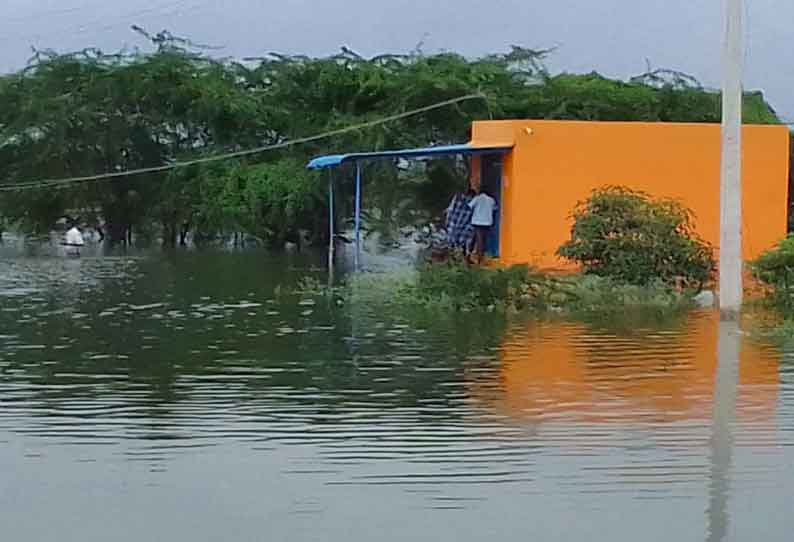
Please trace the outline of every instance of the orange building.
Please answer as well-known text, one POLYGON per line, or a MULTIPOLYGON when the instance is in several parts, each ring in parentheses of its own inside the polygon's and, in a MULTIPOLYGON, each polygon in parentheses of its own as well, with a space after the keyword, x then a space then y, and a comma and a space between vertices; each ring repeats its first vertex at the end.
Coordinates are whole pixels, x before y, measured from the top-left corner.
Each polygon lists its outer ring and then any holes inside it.
MULTIPOLYGON (((711 124, 588 122, 517 120, 474 122, 470 149, 507 148, 507 152, 472 154, 473 183, 485 182, 500 202, 499 224, 492 236, 489 252, 505 264, 525 263, 544 268, 567 267, 556 255, 556 251, 570 236, 571 224, 570 214, 577 202, 585 200, 594 189, 611 185, 621 185, 659 197, 675 198, 694 211, 697 232, 715 247, 719 247, 720 126, 711 124)), ((743 133, 743 167, 744 257, 751 260, 786 236, 789 157, 789 132, 785 126, 745 126, 743 133)))

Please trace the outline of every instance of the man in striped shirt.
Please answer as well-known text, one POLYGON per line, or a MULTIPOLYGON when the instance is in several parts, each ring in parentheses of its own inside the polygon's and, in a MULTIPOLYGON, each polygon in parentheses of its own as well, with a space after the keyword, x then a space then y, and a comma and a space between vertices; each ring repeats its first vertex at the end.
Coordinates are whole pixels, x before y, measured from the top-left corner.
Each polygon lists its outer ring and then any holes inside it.
POLYGON ((448 245, 452 248, 467 251, 473 236, 473 229, 471 222, 473 211, 469 205, 475 194, 473 190, 469 189, 466 193, 457 193, 453 198, 446 210, 446 225, 448 245))

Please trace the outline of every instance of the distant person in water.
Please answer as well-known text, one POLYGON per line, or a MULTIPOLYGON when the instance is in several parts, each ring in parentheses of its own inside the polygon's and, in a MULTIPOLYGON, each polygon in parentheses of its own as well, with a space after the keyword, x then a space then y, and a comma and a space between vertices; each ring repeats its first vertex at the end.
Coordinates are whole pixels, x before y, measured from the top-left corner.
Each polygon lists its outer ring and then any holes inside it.
POLYGON ((478 263, 482 263, 485 250, 486 241, 494 223, 494 213, 496 209, 496 201, 486 190, 481 187, 478 195, 471 200, 468 205, 472 209, 471 224, 473 226, 475 237, 475 251, 478 263))
POLYGON ((475 195, 474 191, 470 189, 465 192, 460 192, 456 193, 445 212, 446 216, 446 220, 447 240, 450 248, 466 250, 470 244, 473 231, 471 224, 472 209, 469 204, 475 195))
POLYGON ((83 236, 76 223, 72 222, 71 228, 66 232, 64 245, 67 247, 67 253, 71 255, 80 256, 80 248, 84 246, 85 244, 83 236))

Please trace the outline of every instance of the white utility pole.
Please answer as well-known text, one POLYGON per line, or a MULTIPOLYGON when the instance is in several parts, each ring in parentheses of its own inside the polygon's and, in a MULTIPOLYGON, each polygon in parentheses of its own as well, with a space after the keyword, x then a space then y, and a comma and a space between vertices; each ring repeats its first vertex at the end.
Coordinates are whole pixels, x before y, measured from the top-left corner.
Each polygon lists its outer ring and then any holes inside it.
POLYGON ((743 268, 742 251, 742 148, 741 140, 742 102, 743 93, 742 78, 744 55, 742 30, 743 0, 725 0, 725 32, 723 48, 722 136, 721 171, 721 185, 720 198, 721 204, 719 282, 719 300, 721 312, 725 315, 736 314, 741 308, 743 295, 742 272, 743 268))

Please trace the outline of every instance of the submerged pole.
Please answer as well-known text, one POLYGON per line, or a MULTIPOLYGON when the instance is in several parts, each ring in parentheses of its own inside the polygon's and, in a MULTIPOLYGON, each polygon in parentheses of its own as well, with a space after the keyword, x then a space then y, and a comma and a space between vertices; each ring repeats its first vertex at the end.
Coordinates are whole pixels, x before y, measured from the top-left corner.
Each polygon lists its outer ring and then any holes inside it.
POLYGON ((328 263, 329 283, 333 283, 334 264, 335 242, 334 190, 333 181, 333 171, 329 168, 329 172, 328 177, 329 181, 329 235, 328 258, 328 263))
POLYGON ((360 253, 361 249, 360 244, 360 225, 361 203, 361 163, 357 161, 356 164, 356 183, 355 206, 355 254, 354 258, 355 266, 355 270, 359 272, 360 266, 360 253))
POLYGON ((723 47, 722 131, 721 176, 720 199, 721 203, 720 224, 719 300, 721 313, 727 316, 736 314, 741 308, 743 295, 742 272, 742 164, 741 148, 743 44, 742 39, 742 0, 725 0, 725 33, 723 47))

